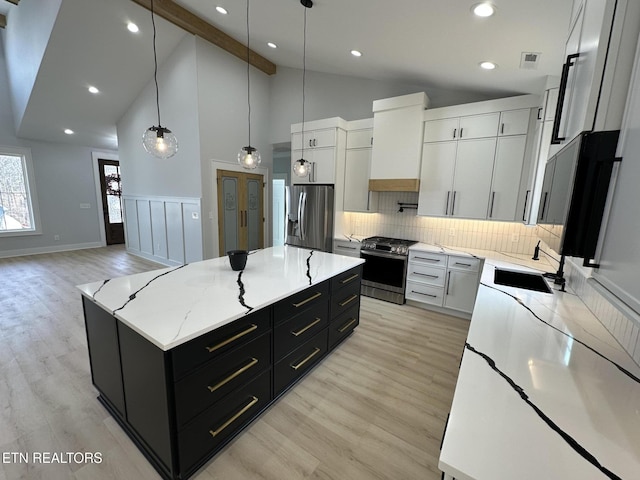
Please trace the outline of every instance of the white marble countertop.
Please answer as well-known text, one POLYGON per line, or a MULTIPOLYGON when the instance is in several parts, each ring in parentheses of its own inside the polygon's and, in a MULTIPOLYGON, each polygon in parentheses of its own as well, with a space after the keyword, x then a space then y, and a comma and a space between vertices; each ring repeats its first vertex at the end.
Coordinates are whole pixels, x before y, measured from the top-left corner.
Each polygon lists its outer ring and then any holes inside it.
POLYGON ((294 247, 285 246, 258 250, 249 256, 245 269, 241 272, 232 271, 227 256, 176 267, 172 267, 78 286, 83 295, 94 302, 163 350, 167 350, 239 318, 254 310, 262 308, 332 277, 364 262, 358 258, 337 255, 294 247))
MULTIPOLYGON (((523 270, 528 262, 525 256, 518 260, 514 258, 487 258, 471 322, 439 462, 440 469, 459 480, 532 479, 640 479, 640 369, 573 292, 547 294, 493 284, 494 266, 523 270)), ((552 271, 550 264, 542 267, 552 271)))

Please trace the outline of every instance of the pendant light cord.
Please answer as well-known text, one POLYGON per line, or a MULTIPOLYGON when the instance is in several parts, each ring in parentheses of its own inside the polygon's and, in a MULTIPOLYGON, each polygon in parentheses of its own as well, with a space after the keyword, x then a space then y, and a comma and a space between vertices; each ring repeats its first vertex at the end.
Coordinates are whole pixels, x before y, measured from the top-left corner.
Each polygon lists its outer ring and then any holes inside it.
POLYGON ((247 91, 248 113, 248 146, 251 147, 251 114, 250 91, 250 31, 249 24, 250 26, 249 17, 249 0, 247 0, 246 6, 247 38, 247 91))
POLYGON ((156 91, 156 101, 158 120, 158 127, 161 127, 160 117, 159 96, 159 90, 157 78, 158 63, 157 62, 156 39, 156 29, 154 17, 154 13, 153 0, 151 0, 150 4, 150 8, 152 17, 153 35, 153 41, 154 63, 154 79, 156 91))
POLYGON ((307 8, 305 5, 304 14, 303 43, 303 70, 302 93, 302 147, 301 158, 304 159, 304 151, 305 143, 304 139, 305 105, 305 94, 306 72, 306 40, 307 18, 307 8))

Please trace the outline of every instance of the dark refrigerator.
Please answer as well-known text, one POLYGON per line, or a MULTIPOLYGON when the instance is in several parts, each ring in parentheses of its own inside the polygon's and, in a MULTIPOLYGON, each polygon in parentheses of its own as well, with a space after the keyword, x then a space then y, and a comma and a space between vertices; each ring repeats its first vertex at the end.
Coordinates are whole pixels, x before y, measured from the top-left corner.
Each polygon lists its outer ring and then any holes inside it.
POLYGON ((332 252, 334 215, 334 187, 330 185, 295 185, 286 188, 286 217, 285 221, 286 229, 286 244, 301 247, 328 252, 332 252))

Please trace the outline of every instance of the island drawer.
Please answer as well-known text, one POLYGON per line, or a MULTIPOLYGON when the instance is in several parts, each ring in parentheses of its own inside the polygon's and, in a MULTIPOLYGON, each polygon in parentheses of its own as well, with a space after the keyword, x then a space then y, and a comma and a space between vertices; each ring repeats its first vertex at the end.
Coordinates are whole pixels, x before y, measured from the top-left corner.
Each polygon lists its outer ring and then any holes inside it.
POLYGON ((274 374, 274 383, 275 395, 278 395, 305 373, 322 358, 326 354, 328 345, 328 333, 326 328, 310 340, 292 352, 275 365, 274 374))
POLYGON ((275 324, 285 321, 293 316, 315 304, 327 301, 329 297, 329 280, 310 287, 287 298, 276 303, 273 308, 274 314, 274 320, 275 324))
POLYGON ((445 269, 447 262, 447 255, 445 254, 436 253, 421 251, 413 250, 409 250, 409 262, 421 263, 430 265, 435 266, 440 266, 445 269))
POLYGON ((481 260, 477 258, 464 256, 464 257, 453 256, 449 256, 448 263, 448 268, 452 269, 477 272, 479 269, 480 261, 481 260))
POLYGON ((174 380, 177 380, 198 366, 207 361, 215 358, 265 333, 271 329, 271 323, 270 308, 265 308, 257 311, 192 340, 173 349, 172 354, 174 380))
POLYGON ((360 282, 351 284, 347 287, 343 288, 332 294, 331 303, 331 318, 334 319, 343 312, 355 305, 360 305, 360 282))
POLYGON ((276 326, 274 332, 274 357, 276 362, 293 350, 308 340, 321 330, 327 327, 329 316, 329 309, 327 301, 316 304, 295 316, 289 320, 276 326))
POLYGON ((407 299, 439 306, 443 306, 444 288, 442 287, 438 287, 410 281, 408 281, 406 287, 406 291, 405 295, 407 299))
POLYGON ((410 262, 408 266, 407 279, 409 281, 413 281, 430 284, 438 286, 444 286, 445 281, 446 271, 444 267, 438 267, 410 262))
POLYGON ((178 435, 178 447, 181 478, 186 478, 206 460, 231 437, 252 421, 271 401, 271 369, 264 372, 252 381, 242 387, 232 394, 225 397, 220 401, 192 420, 178 435))
POLYGON ((329 345, 329 349, 333 348, 338 343, 352 332, 359 323, 359 306, 353 306, 332 321, 329 326, 329 334, 328 339, 329 345))
POLYGON ((360 284, 362 271, 361 273, 362 266, 357 266, 343 273, 336 276, 331 279, 331 289, 333 293, 343 288, 350 286, 354 284, 360 284))
POLYGON ((207 408, 238 387, 271 366, 271 334, 265 334, 236 349, 205 364, 175 384, 176 417, 179 428, 199 413, 207 408))

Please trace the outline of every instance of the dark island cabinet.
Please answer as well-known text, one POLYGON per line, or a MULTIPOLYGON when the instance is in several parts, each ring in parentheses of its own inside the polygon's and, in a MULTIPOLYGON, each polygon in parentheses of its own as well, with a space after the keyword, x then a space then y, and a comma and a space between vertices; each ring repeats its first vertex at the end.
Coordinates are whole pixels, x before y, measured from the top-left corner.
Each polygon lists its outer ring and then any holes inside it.
POLYGON ((359 321, 361 265, 251 313, 167 351, 163 350, 86 297, 82 296, 93 383, 99 391, 99 399, 128 434, 159 473, 166 479, 186 479, 195 473, 278 398, 306 374, 354 330, 359 321))

